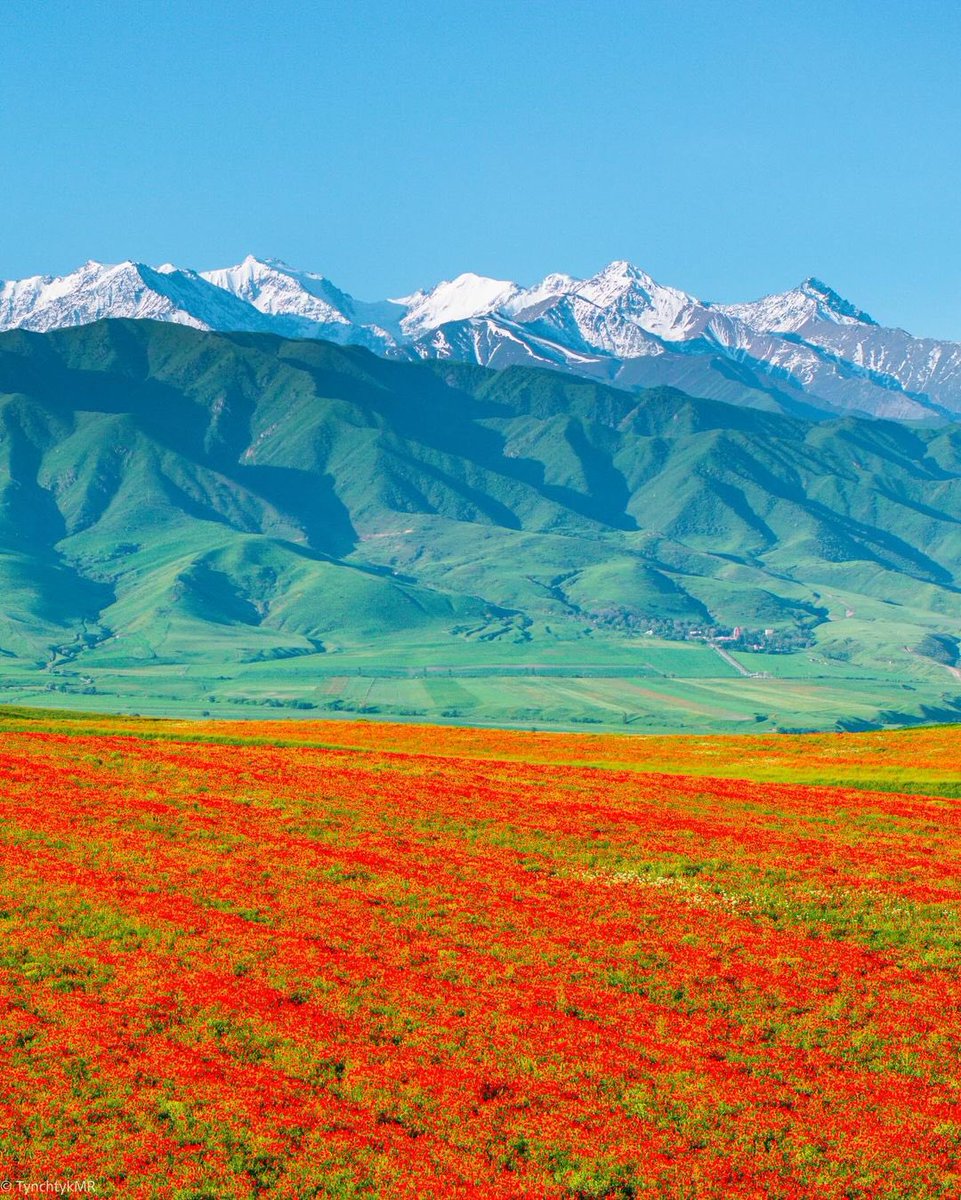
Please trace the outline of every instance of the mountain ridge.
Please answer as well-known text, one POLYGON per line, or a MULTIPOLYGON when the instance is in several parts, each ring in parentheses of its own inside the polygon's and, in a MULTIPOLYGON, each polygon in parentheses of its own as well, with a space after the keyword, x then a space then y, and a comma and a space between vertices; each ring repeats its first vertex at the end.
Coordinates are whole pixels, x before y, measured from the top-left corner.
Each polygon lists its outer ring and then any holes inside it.
MULTIPOLYGON (((316 697, 323 680, 369 664, 434 662, 484 671, 525 662, 624 666, 633 657, 669 691, 678 654, 702 676, 738 674, 729 661, 684 639, 744 638, 801 653, 758 656, 813 676, 796 690, 797 703, 838 704, 839 688, 861 687, 860 713, 950 711, 953 663, 935 658, 957 644, 961 607, 961 424, 930 428, 849 416, 816 422, 657 388, 633 393, 574 375, 516 365, 497 372, 471 363, 391 360, 362 347, 247 330, 223 335, 172 322, 120 319, 55 330, 0 332, 0 687, 80 693, 140 677, 219 696, 238 672, 271 670, 269 696, 316 697), (643 649, 652 635, 684 649, 643 649)), ((747 694, 740 721, 787 705, 781 680, 772 697, 747 694)), ((694 681, 685 700, 700 720, 727 711, 694 681)), ((601 706, 655 703, 633 683, 601 706)), ((539 711, 508 700, 495 714, 539 711)), ((756 670, 749 655, 733 661, 745 676, 756 670)))
POLYGON ((814 276, 794 288, 747 303, 718 304, 661 284, 627 260, 616 260, 587 280, 556 273, 529 287, 468 273, 399 298, 359 302, 322 275, 296 269, 279 260, 248 257, 236 266, 200 272, 167 264, 157 269, 129 261, 112 266, 91 261, 68 275, 0 283, 0 330, 18 328, 46 331, 111 317, 158 319, 219 332, 272 332, 284 337, 315 338, 363 346, 386 358, 463 360, 497 368, 516 363, 548 367, 634 390, 667 384, 705 398, 815 417, 846 413, 911 421, 951 421, 961 414, 961 343, 917 338, 899 329, 888 329, 814 276))

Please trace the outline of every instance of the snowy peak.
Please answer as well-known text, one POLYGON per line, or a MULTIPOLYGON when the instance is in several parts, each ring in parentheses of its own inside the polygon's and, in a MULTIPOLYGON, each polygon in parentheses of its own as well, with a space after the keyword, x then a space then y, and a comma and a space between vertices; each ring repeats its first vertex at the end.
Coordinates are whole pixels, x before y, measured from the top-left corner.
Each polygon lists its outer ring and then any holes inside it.
POLYGON ((202 272, 201 276, 210 283, 250 303, 261 312, 276 315, 293 315, 325 321, 345 321, 349 320, 344 309, 350 306, 348 299, 322 276, 298 272, 278 260, 262 260, 249 255, 237 266, 202 272))
POLYGON ((867 313, 857 308, 822 281, 814 277, 810 277, 797 287, 785 293, 773 294, 751 303, 727 305, 711 305, 715 310, 742 322, 755 331, 773 333, 801 333, 817 322, 828 322, 835 325, 862 325, 877 326, 877 322, 867 313))
POLYGON ((574 300, 582 302, 577 324, 596 326, 601 322, 608 333, 600 344, 611 352, 621 353, 637 345, 639 333, 670 341, 680 341, 696 335, 706 322, 703 305, 694 297, 680 290, 662 285, 641 269, 623 259, 610 264, 595 276, 577 286, 574 300), (584 304, 594 306, 604 317, 591 317, 584 309, 584 304))
POLYGON ((609 296, 616 296, 634 288, 638 284, 643 288, 645 284, 654 283, 648 275, 627 260, 614 260, 584 283, 580 291, 589 290, 609 296))
POLYGON ((504 312, 518 320, 527 320, 536 319, 545 309, 559 298, 576 292, 582 281, 564 273, 553 273, 546 276, 540 283, 525 289, 520 289, 507 301, 501 307, 504 312))
POLYGON ((325 290, 334 287, 322 276, 298 271, 279 259, 261 259, 248 254, 238 265, 201 272, 202 277, 210 282, 246 299, 255 298, 262 292, 278 285, 284 286, 283 281, 296 281, 305 287, 307 281, 312 281, 314 291, 323 294, 325 290))
POLYGON ((201 272, 202 277, 211 283, 247 300, 254 298, 259 294, 264 280, 271 277, 274 273, 268 263, 248 254, 239 265, 201 272))
POLYGON ((579 297, 605 309, 616 307, 629 307, 638 312, 655 307, 659 285, 648 275, 627 261, 615 261, 592 277, 578 284, 576 293, 579 297))
POLYGON ((817 305, 817 316, 821 319, 831 320, 839 324, 857 324, 878 325, 874 318, 845 299, 827 285, 815 277, 810 277, 802 283, 800 290, 817 305))
POLYGON ((508 304, 520 290, 516 284, 510 281, 498 280, 471 273, 464 273, 449 281, 443 281, 430 290, 416 292, 393 302, 407 307, 407 314, 401 321, 401 328, 407 336, 416 337, 427 331, 448 323, 486 315, 508 304))
POLYGON ((399 335, 398 323, 404 311, 388 303, 368 305, 354 300, 322 275, 298 270, 278 259, 261 259, 249 254, 241 263, 235 266, 203 272, 202 277, 211 284, 251 306, 271 321, 270 329, 288 337, 321 337, 341 343, 355 342, 376 350, 384 350, 395 345, 399 335))
POLYGON ((117 265, 106 265, 90 260, 72 274, 61 277, 40 276, 0 285, 0 328, 21 327, 40 331, 90 322, 106 317, 143 318, 172 321, 204 328, 210 327, 202 316, 193 311, 183 283, 191 278, 187 273, 174 271, 164 274, 128 260, 117 265))

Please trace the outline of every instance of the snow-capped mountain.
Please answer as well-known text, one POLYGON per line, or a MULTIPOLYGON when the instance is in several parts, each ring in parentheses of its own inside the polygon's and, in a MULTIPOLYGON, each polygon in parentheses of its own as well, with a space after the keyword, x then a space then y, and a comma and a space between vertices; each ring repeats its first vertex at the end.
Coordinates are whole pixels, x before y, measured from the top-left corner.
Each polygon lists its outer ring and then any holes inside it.
POLYGON ((407 309, 400 325, 407 336, 413 338, 451 322, 469 319, 495 311, 509 303, 521 291, 515 283, 491 279, 466 272, 451 281, 445 281, 428 290, 420 290, 395 302, 407 309))
POLYGON ((409 312, 406 305, 389 301, 371 304, 356 301, 324 277, 314 273, 297 271, 279 260, 260 260, 250 255, 238 266, 200 273, 204 280, 250 305, 265 318, 271 331, 290 337, 317 337, 341 343, 358 343, 383 351, 396 346, 402 339, 400 321, 409 312))
POLYGON ((236 266, 201 272, 164 265, 155 269, 132 261, 110 266, 91 261, 68 275, 0 283, 0 329, 48 330, 110 317, 146 318, 229 332, 264 332, 362 345, 385 357, 467 360, 498 368, 520 363, 565 370, 629 388, 671 385, 696 395, 808 415, 849 412, 896 419, 951 419, 961 414, 961 344, 913 337, 902 330, 888 329, 814 277, 791 290, 748 303, 715 304, 659 283, 630 262, 616 261, 586 280, 554 273, 531 287, 468 273, 403 297, 370 303, 356 300, 323 276, 251 256, 236 266))
POLYGON ((263 327, 255 312, 223 290, 210 284, 195 272, 178 269, 168 264, 156 269, 128 261, 113 266, 91 261, 64 277, 41 276, 0 284, 0 328, 20 327, 40 331, 91 322, 102 318, 119 316, 170 321, 200 328, 246 330, 263 327))
POLYGON ((853 305, 820 280, 810 277, 798 287, 787 292, 768 296, 751 303, 712 306, 715 310, 742 322, 758 332, 799 334, 822 323, 837 325, 878 325, 873 318, 853 305))

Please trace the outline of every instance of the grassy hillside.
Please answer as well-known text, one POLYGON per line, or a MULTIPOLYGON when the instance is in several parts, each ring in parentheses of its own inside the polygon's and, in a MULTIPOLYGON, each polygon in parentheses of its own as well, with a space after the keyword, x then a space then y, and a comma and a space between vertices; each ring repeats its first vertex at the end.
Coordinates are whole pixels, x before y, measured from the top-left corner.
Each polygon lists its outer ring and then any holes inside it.
POLYGON ((213 335, 169 324, 115 321, 45 334, 0 334, 0 690, 10 698, 142 711, 242 714, 302 705, 321 711, 509 723, 684 728, 803 728, 953 717, 961 700, 956 654, 961 612, 961 428, 930 430, 854 420, 817 424, 659 389, 637 395, 543 371, 385 362, 361 349, 257 335, 213 335), (676 639, 693 628, 720 634, 737 626, 747 632, 726 654, 676 639))

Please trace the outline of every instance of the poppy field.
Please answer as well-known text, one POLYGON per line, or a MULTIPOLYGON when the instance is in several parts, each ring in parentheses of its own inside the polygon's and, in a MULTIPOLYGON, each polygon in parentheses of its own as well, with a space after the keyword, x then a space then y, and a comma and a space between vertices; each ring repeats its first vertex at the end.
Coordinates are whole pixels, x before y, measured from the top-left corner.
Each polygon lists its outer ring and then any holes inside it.
POLYGON ((203 1200, 224 1197, 809 1197, 907 1200, 961 1195, 961 728, 787 737, 647 737, 544 734, 352 722, 167 722, 0 711, 0 1181, 95 1180, 97 1195, 203 1200))

